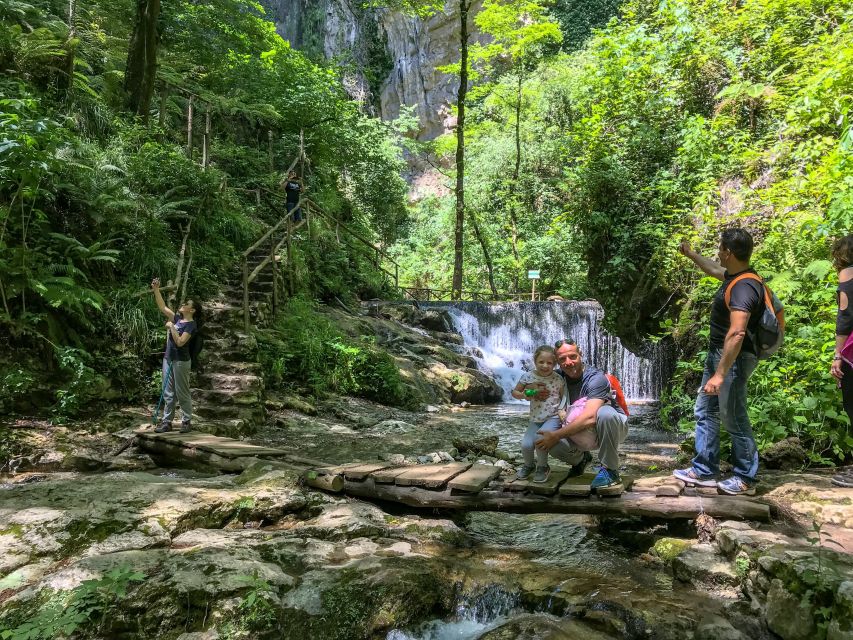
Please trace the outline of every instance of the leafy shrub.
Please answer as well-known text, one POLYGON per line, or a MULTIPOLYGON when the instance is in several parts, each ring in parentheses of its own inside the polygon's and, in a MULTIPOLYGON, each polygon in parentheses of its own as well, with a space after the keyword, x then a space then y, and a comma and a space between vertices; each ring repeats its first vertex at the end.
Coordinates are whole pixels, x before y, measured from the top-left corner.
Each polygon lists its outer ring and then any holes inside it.
POLYGON ((417 401, 402 381, 398 369, 390 356, 375 347, 369 340, 353 341, 342 337, 341 332, 324 316, 317 312, 315 304, 300 298, 293 298, 285 304, 275 327, 270 332, 258 333, 259 355, 268 385, 289 387, 320 396, 330 392, 353 395, 396 406, 411 406, 417 401))
POLYGON ((111 570, 99 579, 85 580, 76 588, 67 593, 58 592, 51 595, 33 615, 17 624, 14 628, 10 628, 0 631, 0 640, 50 640, 73 637, 80 632, 89 632, 101 629, 110 612, 116 610, 131 584, 145 580, 146 575, 125 565, 111 570))

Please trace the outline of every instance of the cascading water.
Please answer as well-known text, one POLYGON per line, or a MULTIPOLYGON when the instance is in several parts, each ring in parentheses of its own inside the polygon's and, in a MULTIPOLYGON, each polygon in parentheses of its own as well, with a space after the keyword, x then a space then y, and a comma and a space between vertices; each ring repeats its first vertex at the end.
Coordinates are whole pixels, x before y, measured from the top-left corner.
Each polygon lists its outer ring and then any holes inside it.
POLYGON ((477 359, 481 369, 492 374, 504 391, 506 401, 513 401, 510 392, 522 373, 532 368, 532 355, 537 347, 544 344, 553 345, 558 339, 571 338, 575 340, 582 352, 584 361, 616 375, 622 384, 626 397, 633 402, 654 401, 659 398, 664 374, 662 357, 656 345, 649 346, 649 357, 639 357, 622 346, 618 338, 607 333, 601 326, 603 311, 598 303, 591 301, 550 301, 494 304, 475 302, 429 303, 422 306, 447 310, 469 353, 477 359))

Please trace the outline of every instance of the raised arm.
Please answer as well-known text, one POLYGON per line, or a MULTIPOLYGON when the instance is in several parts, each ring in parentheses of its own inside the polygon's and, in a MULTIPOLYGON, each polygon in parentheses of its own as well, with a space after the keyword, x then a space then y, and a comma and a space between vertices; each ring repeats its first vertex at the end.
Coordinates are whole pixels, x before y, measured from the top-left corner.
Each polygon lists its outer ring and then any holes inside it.
POLYGON ((690 259, 706 274, 719 280, 723 280, 725 273, 725 269, 718 263, 711 259, 702 256, 693 250, 688 242, 681 242, 679 246, 679 252, 686 257, 690 259))
POLYGON ((160 291, 160 282, 159 278, 154 278, 151 285, 158 308, 165 317, 171 322, 174 318, 175 314, 171 309, 167 307, 160 291))

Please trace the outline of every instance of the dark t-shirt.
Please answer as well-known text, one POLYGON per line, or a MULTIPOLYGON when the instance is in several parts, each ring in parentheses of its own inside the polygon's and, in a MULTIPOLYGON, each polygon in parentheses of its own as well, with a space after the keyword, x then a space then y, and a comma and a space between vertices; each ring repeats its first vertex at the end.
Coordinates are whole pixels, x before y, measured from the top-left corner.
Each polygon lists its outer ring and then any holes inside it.
POLYGON ((298 202, 301 190, 301 186, 298 182, 294 181, 288 181, 285 185, 286 198, 286 202, 294 204, 298 202))
MULTIPOLYGON (((730 309, 750 313, 747 328, 749 334, 754 335, 759 325, 764 302, 764 296, 763 285, 756 280, 749 278, 740 279, 732 288, 729 308, 725 302, 725 290, 734 278, 746 272, 755 273, 751 268, 734 274, 725 273, 723 282, 714 297, 711 306, 709 347, 714 348, 722 348, 731 323, 730 318, 730 309)), ((752 340, 747 337, 742 343, 741 352, 755 353, 755 348, 752 340)))
MULTIPOLYGON (((183 346, 179 347, 174 343, 170 330, 167 335, 166 356, 168 360, 181 361, 189 361, 191 358, 189 351, 190 338, 183 346)), ((193 321, 184 321, 180 313, 176 313, 173 320, 178 335, 182 335, 185 333, 193 334, 196 330, 196 323, 193 321)))
POLYGON ((836 321, 836 335, 844 336, 853 333, 853 280, 849 280, 839 283, 837 290, 838 309, 836 321), (840 297, 841 293, 845 293, 847 298, 847 304, 846 308, 842 310, 840 297))
POLYGON ((558 367, 555 371, 565 379, 567 387, 570 405, 582 396, 590 399, 601 399, 608 403, 620 413, 624 413, 613 398, 609 381, 603 371, 592 366, 584 365, 583 373, 579 379, 571 379, 558 367))

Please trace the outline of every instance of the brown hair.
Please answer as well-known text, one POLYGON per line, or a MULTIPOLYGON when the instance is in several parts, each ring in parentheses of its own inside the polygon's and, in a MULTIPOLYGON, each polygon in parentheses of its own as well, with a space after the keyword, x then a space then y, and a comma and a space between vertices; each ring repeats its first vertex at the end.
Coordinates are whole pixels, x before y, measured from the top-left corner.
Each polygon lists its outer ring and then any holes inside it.
POLYGON ((831 255, 833 264, 836 269, 840 270, 853 265, 853 234, 849 234, 835 240, 832 246, 831 255))
POLYGON ((534 353, 534 363, 538 358, 540 354, 545 353, 551 353, 554 357, 556 361, 556 356, 554 348, 550 346, 546 345, 542 345, 537 348, 534 353))

